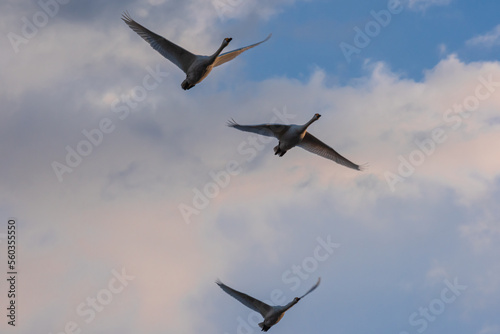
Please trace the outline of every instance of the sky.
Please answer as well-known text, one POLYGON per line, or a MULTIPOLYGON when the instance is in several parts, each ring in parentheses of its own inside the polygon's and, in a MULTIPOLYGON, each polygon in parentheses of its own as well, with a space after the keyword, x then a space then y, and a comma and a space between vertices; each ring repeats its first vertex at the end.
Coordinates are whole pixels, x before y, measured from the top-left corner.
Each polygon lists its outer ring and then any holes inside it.
POLYGON ((0 115, 0 240, 2 333, 171 333, 256 334, 261 317, 219 289, 216 280, 271 304, 283 305, 306 292, 321 277, 320 286, 286 313, 282 321, 270 330, 274 333, 425 333, 500 334, 500 158, 497 144, 500 140, 500 5, 497 1, 433 0, 378 1, 274 0, 154 0, 132 1, 8 0, 0 3, 0 101, 2 108, 0 115), (140 24, 197 54, 212 54, 226 37, 232 38, 227 51, 258 42, 273 33, 269 40, 212 71, 206 79, 187 92, 179 86, 186 76, 124 24, 120 17, 126 10, 140 24), (308 130, 354 163, 369 163, 369 168, 359 173, 296 147, 280 158, 272 154, 276 141, 226 127, 230 118, 242 124, 279 123, 304 124, 316 113, 323 115, 308 130), (13 224, 16 234, 14 285, 8 279, 8 231, 13 224), (8 308, 15 304, 14 327, 8 308))

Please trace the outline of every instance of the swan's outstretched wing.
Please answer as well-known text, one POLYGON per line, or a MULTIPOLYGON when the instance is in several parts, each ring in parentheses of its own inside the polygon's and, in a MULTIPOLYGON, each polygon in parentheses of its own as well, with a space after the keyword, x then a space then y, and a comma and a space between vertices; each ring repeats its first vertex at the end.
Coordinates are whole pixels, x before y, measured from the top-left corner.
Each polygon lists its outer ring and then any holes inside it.
POLYGON ((222 54, 217 57, 213 65, 215 67, 216 67, 225 63, 233 59, 245 51, 267 41, 272 35, 273 34, 269 34, 267 38, 264 40, 260 42, 241 48, 228 52, 222 54))
POLYGON ((306 132, 305 136, 301 142, 297 146, 301 147, 306 150, 321 156, 325 158, 333 161, 344 166, 357 170, 363 170, 364 166, 358 165, 350 161, 312 135, 310 133, 306 132))
POLYGON ((237 123, 233 120, 231 120, 226 124, 230 127, 232 127, 242 131, 255 133, 266 136, 271 137, 279 138, 279 134, 280 135, 285 132, 289 129, 289 125, 275 124, 271 124, 249 125, 241 125, 237 123))
POLYGON ((272 307, 248 295, 235 290, 222 283, 221 281, 217 280, 216 283, 227 293, 239 301, 246 306, 255 311, 259 313, 264 317, 272 310, 272 307))
POLYGON ((162 55, 176 65, 186 73, 190 66, 196 60, 196 55, 193 54, 179 46, 169 41, 163 37, 151 31, 134 21, 126 11, 122 16, 122 20, 135 32, 146 41, 156 50, 162 55))
POLYGON ((319 276, 317 283, 302 296, 298 298, 303 298, 308 294, 314 290, 319 286, 321 278, 319 276))

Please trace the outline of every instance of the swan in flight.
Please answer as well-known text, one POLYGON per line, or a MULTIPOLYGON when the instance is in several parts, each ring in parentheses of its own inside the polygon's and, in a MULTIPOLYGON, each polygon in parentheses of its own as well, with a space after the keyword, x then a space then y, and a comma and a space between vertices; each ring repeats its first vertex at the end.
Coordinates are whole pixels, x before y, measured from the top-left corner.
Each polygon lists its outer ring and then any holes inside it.
POLYGON ((181 87, 186 91, 199 83, 209 74, 212 68, 223 64, 233 59, 245 51, 258 45, 268 40, 271 36, 271 34, 263 41, 241 48, 221 54, 223 50, 230 42, 233 38, 225 38, 217 51, 211 56, 196 55, 173 43, 161 36, 151 31, 134 21, 126 11, 122 16, 122 20, 135 32, 147 42, 162 55, 181 69, 186 75, 186 79, 182 82, 181 87))
POLYGON ((252 297, 229 287, 218 280, 216 282, 224 291, 251 309, 259 313, 264 317, 264 321, 258 324, 262 331, 267 332, 270 328, 281 320, 287 310, 294 306, 299 300, 317 288, 320 283, 320 279, 319 277, 317 283, 311 288, 301 297, 295 297, 291 302, 284 306, 271 306, 252 297))
POLYGON ((264 124, 256 125, 240 125, 233 120, 228 121, 227 125, 242 131, 251 132, 266 136, 278 138, 279 142, 274 149, 275 155, 283 156, 287 151, 296 146, 298 146, 310 152, 314 153, 344 166, 360 171, 364 169, 367 165, 358 165, 350 161, 322 142, 311 134, 306 131, 311 124, 319 119, 321 115, 316 113, 310 121, 303 125, 264 124))

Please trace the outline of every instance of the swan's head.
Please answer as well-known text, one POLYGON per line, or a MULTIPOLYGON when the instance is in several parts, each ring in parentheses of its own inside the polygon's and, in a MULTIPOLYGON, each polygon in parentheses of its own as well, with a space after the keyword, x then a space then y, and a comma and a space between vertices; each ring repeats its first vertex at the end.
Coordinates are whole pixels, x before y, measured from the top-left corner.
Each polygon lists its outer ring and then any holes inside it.
POLYGON ((316 113, 314 116, 315 120, 317 120, 322 116, 320 114, 316 113))
POLYGON ((223 42, 224 45, 226 46, 231 42, 232 38, 225 38, 223 42))
POLYGON ((299 297, 295 297, 294 300, 295 304, 296 303, 301 299, 299 297))

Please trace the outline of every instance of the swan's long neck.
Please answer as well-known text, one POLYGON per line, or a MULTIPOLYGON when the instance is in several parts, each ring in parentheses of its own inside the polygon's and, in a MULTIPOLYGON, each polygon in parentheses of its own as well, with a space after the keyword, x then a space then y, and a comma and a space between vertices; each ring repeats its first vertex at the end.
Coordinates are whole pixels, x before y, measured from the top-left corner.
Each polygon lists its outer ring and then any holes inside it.
POLYGON ((315 115, 312 119, 302 126, 302 132, 306 131, 307 128, 314 122, 319 118, 315 115))
POLYGON ((228 44, 226 41, 223 41, 223 42, 217 51, 211 56, 210 57, 210 63, 213 63, 223 50, 228 44))
POLYGON ((285 312, 292 307, 297 303, 298 303, 298 300, 295 299, 288 304, 283 307, 283 312, 285 312))

